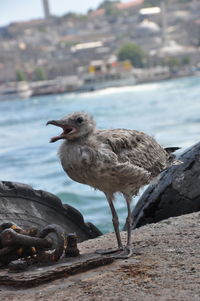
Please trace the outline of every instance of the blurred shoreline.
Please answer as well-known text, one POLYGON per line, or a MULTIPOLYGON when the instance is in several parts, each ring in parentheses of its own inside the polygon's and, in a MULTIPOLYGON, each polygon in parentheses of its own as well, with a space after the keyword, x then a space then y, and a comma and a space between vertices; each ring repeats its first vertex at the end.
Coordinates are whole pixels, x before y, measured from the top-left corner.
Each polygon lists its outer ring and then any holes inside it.
POLYGON ((15 81, 11 82, 7 82, 0 85, 0 100, 6 100, 19 98, 24 99, 37 96, 59 94, 74 92, 76 93, 97 91, 103 89, 111 87, 115 87, 132 86, 140 84, 156 82, 178 78, 194 76, 200 76, 200 68, 190 67, 181 68, 173 71, 166 67, 158 66, 157 67, 145 69, 133 69, 130 74, 126 74, 125 79, 124 77, 116 79, 115 77, 109 80, 107 75, 101 78, 93 76, 93 77, 89 84, 85 81, 77 76, 61 77, 53 79, 55 80, 35 81, 23 81, 19 82, 15 81))

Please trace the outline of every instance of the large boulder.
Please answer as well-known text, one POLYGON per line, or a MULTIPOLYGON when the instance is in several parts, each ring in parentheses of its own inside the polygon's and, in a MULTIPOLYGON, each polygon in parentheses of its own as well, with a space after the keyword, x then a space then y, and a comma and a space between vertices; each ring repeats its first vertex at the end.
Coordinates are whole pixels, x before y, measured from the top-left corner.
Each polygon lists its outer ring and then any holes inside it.
POLYGON ((177 216, 198 211, 200 210, 200 142, 195 145, 183 153, 179 158, 183 163, 179 165, 175 165, 166 170, 161 174, 160 178, 156 184, 150 185, 142 195, 132 213, 133 219, 133 228, 136 228, 146 224, 153 223, 166 219, 170 217, 177 216))
POLYGON ((7 220, 15 223, 22 228, 36 227, 40 230, 49 224, 58 224, 64 229, 66 233, 74 232, 77 234, 79 242, 99 236, 101 233, 93 224, 84 222, 84 218, 80 212, 74 208, 66 204, 62 204, 61 200, 56 196, 48 192, 40 190, 35 190, 30 186, 25 184, 6 181, 0 181, 0 224, 7 220))

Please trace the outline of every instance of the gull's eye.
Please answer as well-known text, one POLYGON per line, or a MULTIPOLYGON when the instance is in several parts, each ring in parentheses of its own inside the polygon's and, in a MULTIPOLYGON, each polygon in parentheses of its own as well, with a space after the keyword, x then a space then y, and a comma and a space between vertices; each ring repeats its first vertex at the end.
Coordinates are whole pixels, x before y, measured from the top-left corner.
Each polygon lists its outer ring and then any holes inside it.
POLYGON ((85 120, 81 117, 78 117, 76 120, 77 123, 81 123, 85 120))

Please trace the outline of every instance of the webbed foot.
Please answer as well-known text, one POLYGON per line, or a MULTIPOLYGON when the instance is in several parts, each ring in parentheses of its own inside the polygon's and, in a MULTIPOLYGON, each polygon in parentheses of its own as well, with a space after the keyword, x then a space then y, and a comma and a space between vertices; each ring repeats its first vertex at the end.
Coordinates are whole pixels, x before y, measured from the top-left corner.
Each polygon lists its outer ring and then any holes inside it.
POLYGON ((111 254, 118 253, 124 250, 122 249, 124 248, 112 248, 114 249, 111 248, 107 249, 98 249, 94 252, 101 255, 106 255, 111 254))
POLYGON ((120 259, 126 259, 131 257, 133 253, 133 252, 130 246, 127 245, 123 247, 123 249, 118 251, 114 256, 115 258, 120 259))
POLYGON ((130 246, 127 245, 122 248, 108 249, 99 249, 94 252, 101 255, 104 255, 113 254, 114 258, 121 259, 126 259, 131 257, 133 253, 133 252, 130 246))

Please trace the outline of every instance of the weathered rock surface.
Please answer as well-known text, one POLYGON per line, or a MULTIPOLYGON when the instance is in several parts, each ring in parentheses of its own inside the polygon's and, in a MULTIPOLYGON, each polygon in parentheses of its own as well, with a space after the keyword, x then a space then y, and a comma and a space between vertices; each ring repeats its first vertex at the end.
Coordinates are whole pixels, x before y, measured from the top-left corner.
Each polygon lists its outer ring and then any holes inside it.
POLYGON ((92 223, 85 223, 82 214, 74 208, 66 204, 63 205, 60 199, 54 195, 48 192, 40 190, 34 190, 31 186, 20 183, 5 181, 0 181, 0 223, 4 222, 5 220, 15 222, 19 226, 26 228, 35 226, 39 229, 45 228, 44 227, 49 224, 59 224, 67 233, 74 232, 77 234, 79 241, 82 241, 99 236, 101 233, 92 223))
MULTIPOLYGON (((155 224, 152 224, 138 228, 133 231, 133 242, 134 254, 129 260, 116 260, 111 264, 96 268, 89 271, 80 273, 56 280, 33 288, 25 289, 16 289, 8 287, 0 287, 1 291, 1 301, 12 301, 25 300, 34 301, 38 300, 51 301, 101 301, 125 301, 129 300, 134 301, 181 301, 186 300, 199 301, 200 291, 200 254, 199 250, 200 234, 200 213, 195 213, 172 218, 155 224)), ((112 247, 117 242, 113 233, 112 233, 78 244, 82 254, 93 252, 97 248, 112 247)), ((125 242, 126 235, 123 231, 122 236, 125 242)))
POLYGON ((133 228, 136 228, 146 224, 153 223, 175 216, 200 211, 200 142, 183 153, 180 158, 183 163, 179 165, 172 166, 167 170, 162 173, 158 183, 149 186, 139 200, 132 213, 133 217, 133 228))

